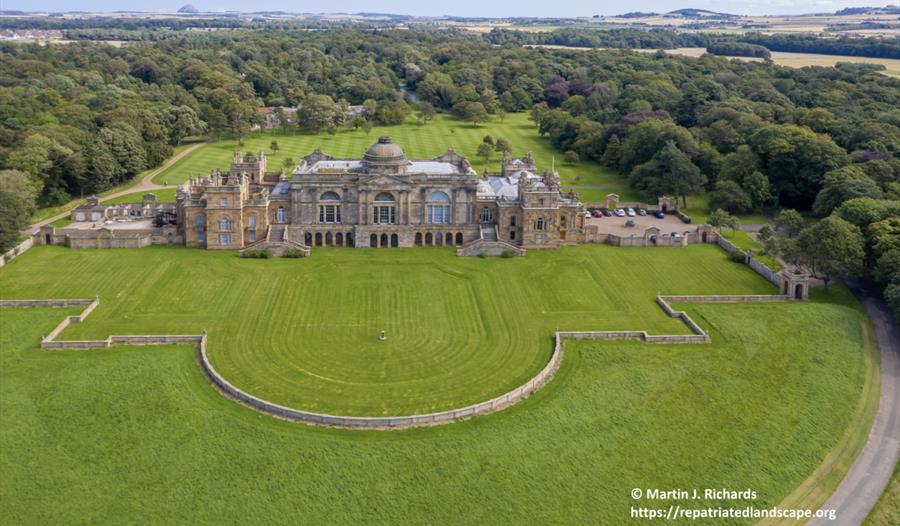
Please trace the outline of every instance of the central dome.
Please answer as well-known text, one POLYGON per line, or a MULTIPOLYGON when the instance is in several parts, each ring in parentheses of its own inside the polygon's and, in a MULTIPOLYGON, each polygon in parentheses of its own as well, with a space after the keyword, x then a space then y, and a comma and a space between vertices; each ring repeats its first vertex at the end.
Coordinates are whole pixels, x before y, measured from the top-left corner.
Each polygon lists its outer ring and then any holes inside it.
POLYGON ((369 147, 366 151, 363 158, 363 164, 368 171, 384 171, 401 172, 407 164, 407 159, 402 148, 393 143, 390 136, 385 135, 379 138, 378 142, 369 147))

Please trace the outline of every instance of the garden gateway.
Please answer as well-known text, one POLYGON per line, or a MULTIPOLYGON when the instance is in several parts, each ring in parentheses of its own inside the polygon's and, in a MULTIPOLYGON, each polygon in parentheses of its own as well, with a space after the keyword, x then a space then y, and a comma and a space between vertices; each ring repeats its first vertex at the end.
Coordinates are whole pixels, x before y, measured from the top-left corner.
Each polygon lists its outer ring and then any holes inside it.
MULTIPOLYGON (((681 220, 666 233, 656 225, 622 231, 621 224, 612 229, 614 218, 603 222, 593 221, 575 191, 562 192, 559 174, 553 169, 539 173, 532 153, 518 159, 504 154, 499 172, 478 175, 466 158, 451 150, 431 159, 408 159, 403 149, 384 135, 358 159, 333 157, 317 149, 305 157, 289 176, 283 172, 268 172, 265 153, 254 155, 235 152, 228 173, 215 170, 207 176, 192 178, 177 189, 176 203, 158 203, 154 194, 147 194, 141 203, 103 205, 94 197, 72 211, 72 224, 63 227, 45 226, 35 240, 39 243, 64 245, 74 248, 131 248, 159 244, 177 244, 197 248, 254 251, 269 250, 279 256, 288 250, 308 255, 312 247, 331 246, 369 248, 435 246, 455 246, 459 255, 523 255, 528 248, 555 248, 589 242, 604 242, 620 246, 686 245, 690 242, 713 242, 715 235, 705 224, 685 231, 681 220)), ((620 203, 613 193, 602 206, 654 208, 677 213, 676 201, 662 196, 655 205, 620 203)))

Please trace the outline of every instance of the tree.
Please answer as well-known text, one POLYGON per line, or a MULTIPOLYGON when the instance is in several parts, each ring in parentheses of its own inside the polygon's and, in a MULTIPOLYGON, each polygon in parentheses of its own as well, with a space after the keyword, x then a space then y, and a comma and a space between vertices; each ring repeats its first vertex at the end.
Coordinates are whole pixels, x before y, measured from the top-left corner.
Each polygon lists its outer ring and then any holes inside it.
POLYGON ((512 151, 511 145, 507 139, 503 138, 497 138, 494 147, 495 151, 507 153, 512 151))
POLYGON ((367 136, 371 132, 373 128, 373 124, 367 120, 362 125, 363 130, 366 134, 367 136))
POLYGON ((494 146, 494 140, 492 136, 491 135, 487 135, 483 137, 483 142, 488 144, 492 146, 494 146))
POLYGON ((740 213, 745 212, 751 209, 752 205, 751 199, 737 183, 731 180, 720 180, 715 185, 714 189, 710 194, 709 201, 711 206, 734 213, 740 213))
POLYGON ((785 232, 789 238, 793 238, 797 234, 803 229, 805 222, 800 213, 793 209, 783 209, 776 215, 775 220, 776 228, 785 232))
POLYGON ((882 191, 876 182, 870 179, 862 168, 856 165, 849 165, 826 173, 822 188, 817 195, 813 207, 814 212, 820 216, 828 215, 845 201, 850 199, 867 197, 880 200, 883 196, 882 191))
POLYGON ((473 126, 477 126, 478 122, 484 122, 490 118, 482 103, 478 102, 463 102, 454 106, 454 112, 464 121, 473 123, 473 126))
POLYGON ((739 225, 739 220, 734 216, 730 214, 726 211, 720 208, 710 214, 707 219, 707 223, 717 230, 721 230, 721 228, 730 228, 733 234, 739 225))
POLYGON ((564 159, 567 164, 577 164, 579 161, 579 157, 578 153, 572 150, 570 150, 565 152, 564 159))
POLYGON ((494 150, 494 148, 492 144, 486 142, 482 142, 477 148, 477 152, 478 156, 483 158, 486 164, 489 160, 494 150))
POLYGON ((417 106, 418 120, 420 125, 425 124, 429 122, 434 118, 436 114, 436 110, 434 106, 430 103, 426 101, 422 101, 417 106))
POLYGON ((604 152, 602 161, 605 166, 612 168, 616 168, 619 166, 621 155, 621 142, 618 135, 613 135, 609 141, 604 152))
POLYGON ((298 111, 298 121, 305 128, 311 131, 319 131, 324 130, 342 123, 344 116, 341 106, 333 101, 328 95, 317 95, 310 95, 304 100, 298 111))
POLYGON ((273 140, 270 144, 270 150, 273 152, 277 152, 280 148, 278 142, 279 141, 273 140))
POLYGON ((18 239, 20 232, 27 227, 31 216, 34 212, 37 193, 33 180, 25 173, 17 170, 1 170, 0 175, 0 253, 4 252, 13 247, 18 239))
POLYGON ((814 275, 822 279, 826 290, 830 280, 836 277, 854 277, 861 274, 865 258, 864 241, 860 228, 836 216, 830 216, 806 228, 799 235, 797 241, 800 250, 801 264, 814 275))
POLYGON ((544 118, 550 111, 549 107, 546 103, 540 102, 542 103, 535 104, 531 109, 529 115, 529 119, 534 123, 536 127, 540 127, 541 122, 544 118))
POLYGON ((690 193, 699 193, 703 191, 706 178, 691 161, 688 156, 677 147, 674 141, 668 141, 662 149, 653 156, 651 160, 635 167, 628 179, 634 187, 656 195, 673 194, 682 198, 683 207, 687 207, 686 196, 690 193))

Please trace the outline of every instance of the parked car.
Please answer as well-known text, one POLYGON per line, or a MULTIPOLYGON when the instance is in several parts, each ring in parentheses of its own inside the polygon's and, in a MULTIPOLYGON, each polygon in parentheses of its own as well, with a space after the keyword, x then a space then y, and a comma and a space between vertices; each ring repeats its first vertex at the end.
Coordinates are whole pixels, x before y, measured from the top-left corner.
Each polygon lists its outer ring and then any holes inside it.
POLYGON ((658 211, 654 214, 656 218, 661 219, 665 218, 665 213, 662 211, 658 211))
POLYGON ((634 209, 632 208, 628 208, 626 214, 630 217, 635 217, 636 214, 634 209))
POLYGON ((636 211, 639 216, 646 216, 647 214, 646 210, 642 208, 638 208, 636 211))
POLYGON ((602 212, 604 216, 609 217, 610 217, 614 214, 608 208, 604 208, 600 210, 602 212))
POLYGON ((625 217, 626 213, 625 212, 623 209, 620 208, 615 210, 615 215, 619 217, 625 217))
POLYGON ((630 219, 628 219, 625 224, 625 227, 634 227, 635 225, 635 224, 634 220, 630 219))
POLYGON ((593 217, 597 218, 601 218, 603 215, 600 211, 595 209, 591 213, 593 217))
POLYGON ((584 214, 585 219, 586 218, 590 218, 592 217, 591 213, 586 211, 584 214))

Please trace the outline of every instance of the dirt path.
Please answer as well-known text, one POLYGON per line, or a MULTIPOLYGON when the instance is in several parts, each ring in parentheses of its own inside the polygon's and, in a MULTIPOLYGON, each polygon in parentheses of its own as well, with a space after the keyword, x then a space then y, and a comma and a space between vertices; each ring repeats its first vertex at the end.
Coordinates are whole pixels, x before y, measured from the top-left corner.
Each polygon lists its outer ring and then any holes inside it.
MULTIPOLYGON (((195 150, 207 144, 206 142, 200 142, 189 146, 182 151, 170 158, 161 166, 151 171, 146 175, 135 185, 126 189, 100 198, 100 202, 135 193, 157 190, 165 188, 165 186, 154 184, 152 179, 164 171, 170 168, 181 159, 195 150)), ((27 232, 29 233, 45 225, 69 216, 71 212, 71 210, 56 215, 28 226, 27 232)))
MULTIPOLYGON (((900 333, 891 313, 880 299, 857 283, 847 281, 847 285, 865 307, 875 326, 881 358, 881 391, 878 409, 867 442, 835 492, 821 508, 837 511, 837 525, 858 525, 862 523, 877 501, 888 483, 900 456, 900 333)), ((834 523, 821 519, 812 519, 807 526, 819 526, 834 523)))

